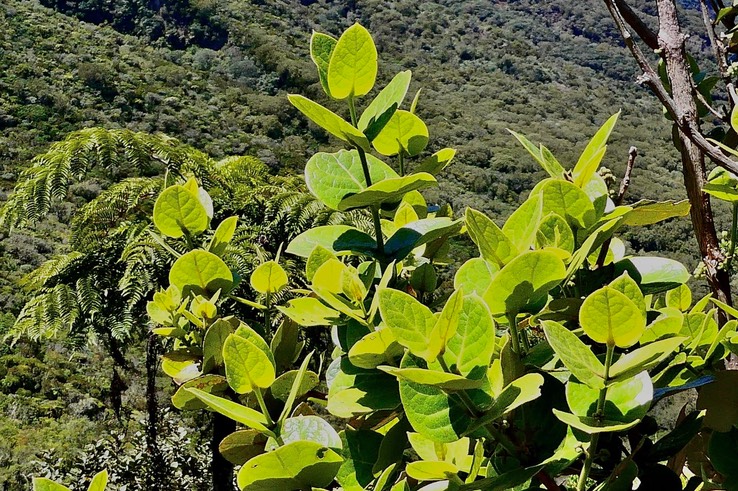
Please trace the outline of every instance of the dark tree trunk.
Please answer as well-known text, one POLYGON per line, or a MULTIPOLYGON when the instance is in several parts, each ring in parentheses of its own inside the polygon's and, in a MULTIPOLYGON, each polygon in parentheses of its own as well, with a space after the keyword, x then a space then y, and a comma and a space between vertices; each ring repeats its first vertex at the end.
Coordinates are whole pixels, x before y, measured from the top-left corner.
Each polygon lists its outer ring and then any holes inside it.
POLYGON ((213 429, 211 444, 212 455, 211 468, 213 487, 213 491, 233 491, 233 465, 220 454, 219 449, 220 442, 227 436, 235 431, 236 426, 234 421, 224 416, 217 413, 213 413, 212 425, 213 429))
POLYGON ((146 377, 147 385, 146 389, 147 411, 146 444, 149 462, 149 468, 146 477, 146 489, 153 491, 158 491, 163 483, 169 482, 169 473, 158 444, 158 427, 159 423, 156 378, 158 370, 159 343, 157 336, 152 334, 147 338, 146 367, 146 377))
MULTIPOLYGON (((683 130, 677 128, 681 149, 684 180, 687 193, 691 206, 691 219, 703 262, 705 263, 707 280, 714 295, 723 302, 731 305, 730 279, 727 271, 720 266, 726 259, 721 250, 716 231, 709 196, 701 190, 706 182, 705 154, 689 137, 683 130)), ((699 120, 691 74, 684 45, 685 37, 681 31, 678 19, 676 6, 673 0, 658 0, 659 25, 658 42, 662 50, 671 87, 674 104, 679 109, 682 125, 693 128, 699 128, 699 120)))

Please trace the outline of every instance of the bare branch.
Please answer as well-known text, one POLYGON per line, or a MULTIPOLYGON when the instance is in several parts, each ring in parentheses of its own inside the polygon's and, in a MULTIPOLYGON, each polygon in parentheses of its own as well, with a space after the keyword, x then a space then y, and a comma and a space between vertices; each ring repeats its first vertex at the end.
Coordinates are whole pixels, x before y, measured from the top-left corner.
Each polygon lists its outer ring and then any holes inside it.
POLYGON ((658 48, 658 39, 656 33, 647 25, 643 21, 639 15, 635 13, 625 0, 614 0, 617 7, 624 21, 628 24, 650 49, 657 50, 658 48))
POLYGON ((629 155, 624 175, 620 185, 618 193, 616 197, 615 204, 617 206, 621 205, 628 188, 630 184, 631 176, 632 172, 634 168, 635 160, 638 154, 638 150, 636 146, 631 146, 629 150, 629 155))
POLYGON ((657 74, 648 61, 645 55, 634 41, 632 36, 614 0, 604 0, 612 17, 620 31, 624 41, 643 73, 639 78, 638 82, 647 86, 651 89, 682 132, 709 157, 718 165, 733 173, 738 175, 738 163, 727 156, 717 147, 711 144, 702 134, 698 124, 688 118, 677 106, 661 82, 657 74))
POLYGON ((726 59, 725 49, 723 43, 718 40, 715 29, 715 25, 711 17, 705 0, 700 0, 700 4, 705 27, 718 68, 722 80, 728 90, 731 110, 738 102, 735 98, 736 94, 733 85, 726 59))

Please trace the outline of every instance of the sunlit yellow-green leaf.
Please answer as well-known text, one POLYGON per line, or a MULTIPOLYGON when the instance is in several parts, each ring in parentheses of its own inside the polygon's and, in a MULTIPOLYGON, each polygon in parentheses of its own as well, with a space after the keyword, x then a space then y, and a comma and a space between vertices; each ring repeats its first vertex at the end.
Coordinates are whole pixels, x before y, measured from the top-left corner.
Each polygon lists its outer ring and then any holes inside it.
POLYGON ((466 224, 469 235, 477 245, 483 258, 501 268, 519 254, 518 250, 507 235, 489 218, 481 212, 468 208, 465 217, 466 224))
POLYGON ((33 491, 71 491, 68 487, 57 483, 46 478, 33 478, 33 491))
POLYGON ((368 93, 374 85, 377 73, 377 51, 373 39, 367 30, 357 23, 347 29, 341 36, 332 52, 328 69, 328 84, 331 96, 340 100, 353 96, 359 97, 368 93))
POLYGON ((577 336, 564 326, 554 321, 543 321, 544 332, 549 343, 569 371, 582 382, 595 389, 602 389, 604 385, 604 366, 590 349, 577 336))
POLYGON ((383 363, 392 363, 394 359, 401 357, 404 353, 404 349, 395 339, 390 329, 384 328, 367 334, 353 345, 348 354, 349 359, 354 366, 369 369, 374 368, 383 363))
POLYGON ((154 223, 161 233, 172 238, 179 238, 186 234, 195 235, 207 229, 209 223, 209 219, 206 211, 196 195, 189 191, 183 186, 175 185, 169 187, 162 192, 157 199, 154 206, 154 223))
POLYGON ((187 390, 204 402, 209 408, 234 420, 248 427, 261 432, 270 433, 266 426, 267 421, 264 415, 260 412, 222 397, 216 396, 194 388, 188 388, 187 390))
POLYGON ((220 223, 211 240, 211 241, 207 251, 219 256, 222 256, 233 237, 235 232, 238 220, 238 217, 234 216, 225 219, 220 223))
POLYGON ((364 134, 338 115, 317 103, 307 98, 300 95, 290 94, 288 98, 291 104, 295 107, 313 122, 334 136, 353 145, 360 147, 366 151, 370 151, 370 145, 368 140, 364 134))
POLYGON ((318 70, 320 82, 326 94, 330 96, 330 90, 328 84, 328 68, 331 56, 337 42, 336 39, 329 35, 313 31, 310 42, 310 55, 318 70))
POLYGON ((270 260, 260 265, 255 269, 250 278, 251 286, 258 292, 264 294, 268 293, 272 294, 278 292, 288 284, 288 277, 284 270, 276 261, 270 260))
POLYGON ((380 92, 372 101, 363 112, 358 122, 358 128, 366 134, 370 141, 374 139, 377 135, 392 117, 402 103, 407 92, 411 79, 411 71, 407 70, 398 73, 380 92))
POLYGON ((251 392, 259 388, 267 388, 274 382, 276 375, 274 366, 262 349, 247 339, 232 333, 227 339, 224 345, 223 352, 227 379, 229 384, 235 392, 242 394, 251 392))
POLYGON ((596 342, 627 349, 638 341, 646 328, 645 318, 638 306, 624 294, 610 287, 606 286, 590 294, 583 303, 580 310, 580 323, 585 333, 596 342))
POLYGON ((417 356, 421 356, 426 353, 430 335, 436 322, 432 312, 424 305, 408 294, 394 289, 386 288, 379 291, 379 309, 383 320, 394 336, 398 343, 406 347, 417 356))
POLYGON ((422 461, 410 462, 406 467, 406 471, 407 475, 419 481, 432 481, 448 479, 458 474, 459 470, 456 466, 448 462, 436 461, 432 462, 422 461))
POLYGON ((201 250, 195 250, 182 255, 173 265, 169 273, 169 281, 185 293, 190 292, 208 297, 214 294, 219 290, 228 292, 233 286, 233 275, 227 265, 217 255, 201 250))
POLYGON ((609 118, 592 138, 582 153, 577 163, 572 171, 572 176, 576 185, 580 188, 587 184, 597 170, 607 148, 606 143, 615 125, 620 114, 620 111, 609 118))
POLYGON ((375 149, 381 154, 387 156, 396 155, 401 152, 406 155, 411 156, 415 156, 421 153, 428 143, 429 135, 427 127, 423 121, 417 116, 407 111, 401 110, 397 110, 390 119, 379 134, 375 138, 372 143, 375 149))

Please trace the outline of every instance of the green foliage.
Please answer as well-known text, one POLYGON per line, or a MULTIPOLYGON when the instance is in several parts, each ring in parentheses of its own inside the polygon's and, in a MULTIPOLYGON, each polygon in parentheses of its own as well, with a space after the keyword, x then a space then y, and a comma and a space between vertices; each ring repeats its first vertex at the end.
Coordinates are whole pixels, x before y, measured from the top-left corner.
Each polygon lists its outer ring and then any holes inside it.
MULTIPOLYGON (((328 208, 362 208, 372 213, 373 233, 346 226, 315 227, 294 238, 284 250, 305 259, 307 282, 285 306, 277 294, 290 286, 289 275, 276 260, 262 263, 249 277, 262 302, 239 297, 230 288, 190 290, 175 299, 164 290, 151 302, 171 315, 156 315, 157 332, 174 339, 172 375, 177 384, 186 384, 224 373, 229 387, 218 395, 190 386, 182 386, 206 405, 267 439, 260 451, 253 432, 230 437, 222 448, 240 463, 239 488, 249 490, 319 487, 423 489, 423 482, 439 481, 445 489, 487 489, 534 488, 582 468, 577 489, 584 490, 589 477, 602 484, 650 476, 652 467, 681 451, 683 445, 662 453, 651 464, 620 475, 641 447, 627 449, 628 431, 638 431, 643 441, 656 439, 646 424, 655 399, 699 381, 727 356, 736 322, 719 329, 704 301, 684 316, 679 309, 689 309, 686 269, 673 259, 626 256, 614 235, 623 228, 685 215, 684 206, 661 203, 615 208, 597 171, 616 118, 611 118, 593 138, 574 170, 567 170, 544 148, 529 150, 553 176, 540 182, 501 228, 483 213, 468 208, 464 220, 453 221, 451 208, 422 209, 416 188, 397 184, 401 178, 415 183, 423 173, 406 172, 413 153, 403 130, 395 134, 397 162, 397 170, 367 153, 366 141, 381 141, 381 131, 394 131, 389 123, 402 109, 385 88, 369 106, 377 122, 391 112, 376 139, 370 124, 362 127, 357 120, 356 98, 370 90, 377 61, 361 26, 353 26, 334 44, 329 36, 313 35, 312 53, 328 96, 347 101, 351 122, 301 97, 290 96, 290 101, 352 149, 332 154, 318 153, 305 168, 309 188, 328 208), (436 269, 445 265, 449 238, 462 232, 464 225, 482 254, 458 268, 452 292, 437 292, 436 269), (309 370, 312 354, 305 356, 300 334, 286 336, 292 322, 311 330, 330 326, 334 346, 326 372, 309 370), (255 309, 244 322, 223 313, 232 299, 255 309), (318 377, 325 377, 327 404, 306 396, 318 377), (222 346, 224 366, 204 360, 213 347, 222 346), (333 418, 322 420, 314 411, 322 403, 333 418), (217 326, 224 326, 223 336, 202 336, 217 326), (552 439, 544 445, 527 446, 527 439, 552 439), (343 432, 334 418, 353 420, 343 432), (300 369, 290 368, 302 356, 300 369)), ((194 268, 179 270, 177 287, 202 281, 194 268)), ((204 252, 190 242, 183 257, 204 252)), ((424 137, 426 125, 412 125, 414 135, 424 137)))

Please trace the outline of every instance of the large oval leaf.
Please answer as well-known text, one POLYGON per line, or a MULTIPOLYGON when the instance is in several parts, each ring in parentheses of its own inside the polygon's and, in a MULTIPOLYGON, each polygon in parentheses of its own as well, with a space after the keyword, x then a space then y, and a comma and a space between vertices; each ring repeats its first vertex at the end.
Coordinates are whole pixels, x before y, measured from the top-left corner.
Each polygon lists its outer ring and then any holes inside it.
POLYGON ((315 247, 320 246, 337 255, 343 255, 351 253, 364 254, 375 252, 377 243, 374 238, 354 227, 343 225, 329 225, 312 228, 294 238, 286 248, 286 252, 302 257, 308 258, 315 247))
POLYGON ((487 290, 492 279, 499 269, 494 263, 491 263, 480 257, 471 259, 466 262, 458 269, 454 278, 454 287, 456 290, 463 289, 464 292, 471 293, 475 293, 482 297, 487 290))
POLYGON ((543 216, 554 213, 564 216, 571 225, 580 228, 587 228, 593 224, 596 218, 596 213, 593 205, 586 193, 581 189, 572 183, 564 180, 552 179, 546 179, 537 185, 534 189, 531 194, 540 192, 543 199, 543 216))
MULTIPOLYGON (((328 207, 337 210, 341 209, 340 204, 346 197, 360 193, 368 188, 358 151, 354 150, 341 150, 336 153, 329 153, 319 152, 311 157, 305 167, 305 179, 309 190, 328 207)), ((397 173, 385 163, 371 155, 366 154, 367 162, 372 184, 376 184, 387 178, 398 178, 397 173)))
POLYGON ((590 294, 584 301, 580 309, 580 323, 585 333, 596 342, 623 348, 627 348, 638 342, 646 327, 645 317, 637 305, 624 294, 610 287, 606 286, 590 294))
POLYGON ((380 410, 391 410, 400 405, 400 400, 397 382, 395 378, 378 370, 366 370, 355 367, 345 358, 341 358, 338 364, 340 368, 331 381, 328 396, 328 404, 327 408, 331 414, 343 418, 347 418, 380 410))
POLYGON ((239 430, 232 433, 225 437, 219 444, 219 451, 224 458, 235 465, 241 465, 260 454, 264 453, 264 447, 268 437, 252 429, 245 430, 239 430))
MULTIPOLYGON (((650 407, 653 397, 653 385, 647 372, 643 371, 636 375, 608 386, 606 396, 604 410, 604 419, 622 423, 629 423, 642 419, 650 407)), ((567 384, 566 391, 567 401, 572 412, 576 415, 582 417, 595 417, 598 399, 600 391, 592 388, 572 378, 567 384)))
POLYGON ((398 343, 406 347, 414 354, 421 357, 426 352, 429 342, 430 335, 436 322, 435 318, 429 308, 424 305, 408 294, 394 289, 387 288, 379 291, 379 308, 382 318, 398 343))
POLYGON ((262 349, 247 339, 232 333, 227 339, 224 345, 223 352, 227 379, 229 384, 235 392, 242 394, 251 392, 259 388, 267 388, 274 382, 276 374, 274 366, 262 349))
POLYGON ((341 36, 332 52, 328 69, 328 86, 332 97, 340 100, 354 96, 359 97, 367 94, 372 88, 375 82, 378 68, 376 47, 370 34, 364 27, 356 23, 345 31, 341 36))
MULTIPOLYGON (((460 439, 471 423, 471 419, 463 405, 454 398, 445 393, 442 389, 405 380, 400 380, 400 395, 406 415, 414 430, 426 437, 440 443, 454 442, 460 439)), ((414 357, 407 355, 402 359, 401 368, 420 368, 414 357)))
POLYGON ((33 491, 71 491, 68 487, 57 483, 46 478, 33 478, 33 491))
POLYGON ((627 271, 632 278, 638 283, 641 289, 644 294, 652 294, 664 292, 676 287, 687 282, 691 275, 682 263, 671 259, 656 257, 631 257, 617 262, 615 265, 615 274, 620 275, 623 271, 627 271))
POLYGON ((228 388, 228 384, 224 376, 212 374, 207 374, 191 380, 182 385, 172 397, 172 403, 177 409, 184 410, 197 410, 206 408, 208 406, 186 389, 191 388, 195 388, 200 390, 209 394, 223 394, 228 388))
POLYGON ((375 149, 381 154, 387 156, 397 155, 401 152, 407 156, 415 156, 421 153, 425 148, 429 139, 429 135, 427 127, 423 121, 416 115, 404 110, 397 110, 382 130, 372 142, 375 149))
MULTIPOLYGON (((280 435, 285 445, 297 441, 307 441, 314 442, 339 451, 342 447, 341 439, 338 433, 329 423, 319 416, 309 415, 307 416, 298 416, 285 419, 283 427, 280 435)), ((270 438, 266 445, 266 451, 274 451, 279 445, 274 439, 270 438)))
POLYGON ((258 292, 264 294, 268 293, 272 294, 278 292, 288 284, 288 277, 284 270, 276 261, 270 260, 258 266, 251 275, 250 282, 252 287, 258 292))
POLYGON ((179 238, 186 234, 193 235, 200 233, 207 229, 209 220, 206 210, 196 195, 183 186, 175 185, 167 188, 160 194, 155 203, 153 217, 155 225, 164 235, 174 238, 179 238))
POLYGON ((516 314, 541 300, 549 291, 563 280, 566 274, 566 267, 557 254, 543 250, 527 252, 515 258, 495 275, 484 297, 493 315, 516 314))
POLYGON ((194 250, 183 255, 175 262, 170 271, 169 276, 170 283, 180 289, 185 297, 189 293, 210 297, 219 290, 226 292, 233 288, 233 274, 223 260, 214 254, 201 250, 194 250))
POLYGON ((296 441, 280 447, 273 451, 253 458, 244 464, 238 474, 237 480, 239 488, 243 491, 293 491, 297 489, 307 489, 327 487, 333 480, 343 460, 336 452, 325 446, 318 443, 307 441, 296 441))
POLYGON ((401 357, 404 353, 404 348, 396 341, 391 329, 384 328, 370 333, 366 335, 356 342, 351 348, 348 354, 349 359, 353 365, 361 368, 372 369, 383 363, 391 363, 397 358, 401 357))
POLYGON ((496 328, 489 309, 483 300, 477 294, 464 297, 455 332, 448 341, 443 358, 462 375, 474 378, 480 378, 485 374, 495 348, 496 337, 495 332, 496 328))
POLYGON ((569 371, 583 383, 594 389, 604 389, 604 366, 590 349, 573 333, 569 329, 554 321, 543 321, 544 332, 549 343, 569 371))

